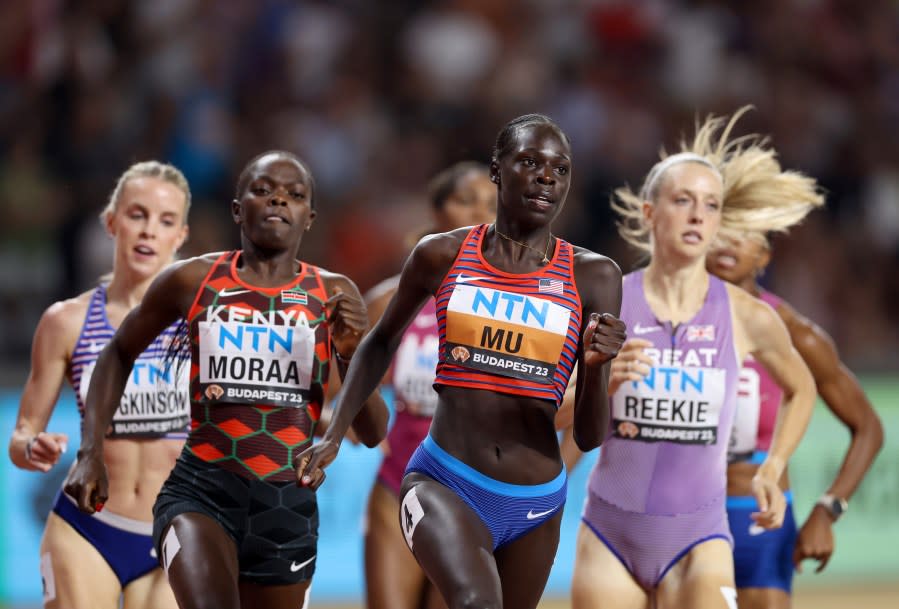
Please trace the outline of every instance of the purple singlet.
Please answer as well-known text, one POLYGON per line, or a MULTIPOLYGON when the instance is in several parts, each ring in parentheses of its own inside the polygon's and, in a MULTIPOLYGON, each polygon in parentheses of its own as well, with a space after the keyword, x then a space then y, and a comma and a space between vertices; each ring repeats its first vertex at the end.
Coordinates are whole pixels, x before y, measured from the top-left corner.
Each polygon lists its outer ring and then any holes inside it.
POLYGON ((656 318, 645 299, 642 270, 625 276, 623 286, 622 317, 628 326, 628 337, 648 340, 654 345, 646 350, 655 363, 648 376, 640 381, 623 384, 611 398, 611 433, 602 446, 599 461, 591 474, 584 520, 645 588, 655 587, 668 569, 697 543, 719 537, 730 541, 725 509, 726 479, 726 452, 735 409, 739 368, 733 337, 730 301, 725 283, 710 275, 708 291, 700 311, 690 320, 675 327, 656 318))

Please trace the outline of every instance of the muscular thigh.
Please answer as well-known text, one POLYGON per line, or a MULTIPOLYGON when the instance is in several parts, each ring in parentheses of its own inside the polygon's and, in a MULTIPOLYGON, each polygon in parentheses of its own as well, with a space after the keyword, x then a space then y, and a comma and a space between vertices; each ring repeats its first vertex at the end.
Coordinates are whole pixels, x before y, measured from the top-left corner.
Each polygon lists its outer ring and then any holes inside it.
POLYGON ((471 507, 450 489, 422 474, 412 473, 405 477, 401 491, 400 522, 405 538, 419 563, 432 582, 436 585, 447 604, 452 607, 472 603, 498 607, 502 594, 499 576, 492 550, 492 537, 487 527, 471 507))
POLYGON ((532 608, 537 606, 546 584, 558 548, 560 524, 563 510, 559 509, 554 516, 528 532, 498 549, 494 552, 500 579, 502 583, 503 607, 532 608))
POLYGON ((659 609, 678 609, 682 607, 690 607, 694 609, 736 609, 736 593, 734 581, 732 549, 727 541, 717 538, 699 544, 693 548, 672 567, 664 577, 657 588, 657 600, 659 609))
POLYGON ((64 608, 69 609, 117 609, 121 588, 117 577, 98 550, 56 513, 50 512, 40 546, 41 572, 44 588, 44 606, 48 609, 64 608))
POLYGON ((178 609, 177 602, 166 575, 163 570, 159 568, 129 583, 124 589, 122 609, 178 609))
POLYGON ((572 609, 650 609, 650 599, 647 593, 634 579, 622 563, 596 534, 582 522, 578 531, 575 562, 572 583, 572 609))
POLYGON ((790 609, 791 605, 791 596, 783 590, 774 588, 739 588, 737 591, 738 604, 741 609, 790 609))
POLYGON ((371 609, 417 609, 422 606, 422 600, 431 584, 407 546, 397 519, 400 504, 393 492, 380 483, 375 483, 370 496, 368 507, 368 521, 365 539, 365 564, 367 607, 371 609))
POLYGON ((179 605, 183 609, 213 606, 223 609, 240 609, 240 599, 238 584, 239 575, 236 543, 219 523, 208 515, 192 512, 177 514, 162 530, 160 546, 161 558, 168 574, 168 578, 179 605))

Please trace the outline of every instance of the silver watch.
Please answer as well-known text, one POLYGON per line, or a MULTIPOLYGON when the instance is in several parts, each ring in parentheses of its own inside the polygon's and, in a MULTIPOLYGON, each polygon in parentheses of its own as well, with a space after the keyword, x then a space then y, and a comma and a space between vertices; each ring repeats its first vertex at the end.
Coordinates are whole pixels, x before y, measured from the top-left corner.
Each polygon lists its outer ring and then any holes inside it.
POLYGON ((816 505, 820 505, 826 509, 830 514, 833 520, 836 521, 845 513, 848 508, 848 500, 826 493, 820 497, 816 503, 816 505))

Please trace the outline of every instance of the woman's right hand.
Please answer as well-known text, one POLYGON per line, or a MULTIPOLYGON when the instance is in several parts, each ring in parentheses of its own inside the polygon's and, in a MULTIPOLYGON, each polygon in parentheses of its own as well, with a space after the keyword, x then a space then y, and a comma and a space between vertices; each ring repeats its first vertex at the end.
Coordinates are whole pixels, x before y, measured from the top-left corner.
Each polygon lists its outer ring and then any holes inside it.
POLYGON ((644 350, 653 347, 653 342, 643 339, 634 338, 626 340, 616 358, 612 361, 608 389, 608 396, 613 395, 623 383, 631 381, 640 381, 648 375, 655 362, 644 350))
POLYGON ((40 432, 28 440, 25 445, 25 458, 28 463, 43 472, 49 471, 59 460, 61 456, 67 449, 68 438, 67 434, 62 433, 40 432))
POLYGON ((298 485, 307 487, 314 491, 322 484, 326 476, 324 470, 336 457, 341 445, 337 442, 323 437, 321 441, 309 447, 294 458, 298 485))
POLYGON ((84 453, 79 451, 77 463, 67 478, 63 491, 75 500, 79 509, 84 512, 90 514, 101 510, 108 498, 108 480, 106 467, 101 453, 94 452, 84 453))

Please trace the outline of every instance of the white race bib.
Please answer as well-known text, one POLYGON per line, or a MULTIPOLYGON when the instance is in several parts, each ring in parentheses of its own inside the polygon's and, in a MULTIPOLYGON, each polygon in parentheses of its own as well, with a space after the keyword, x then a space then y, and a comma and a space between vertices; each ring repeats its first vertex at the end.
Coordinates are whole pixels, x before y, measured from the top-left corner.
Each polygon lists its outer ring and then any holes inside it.
MULTIPOLYGON (((188 396, 190 361, 169 361, 164 367, 159 360, 148 360, 137 359, 132 368, 118 408, 113 417, 108 437, 160 437, 170 433, 187 431, 190 414, 190 405, 188 396)), ((85 404, 92 374, 97 362, 93 362, 83 369, 79 387, 81 402, 85 404)))
POLYGON ((200 321, 198 325, 199 353, 199 380, 203 393, 202 400, 236 403, 255 403, 262 401, 278 406, 303 406, 307 401, 315 352, 315 330, 306 323, 294 325, 265 325, 231 321, 200 321))
POLYGON ((731 455, 742 455, 751 453, 756 449, 760 414, 761 397, 760 388, 760 375, 754 368, 744 367, 740 371, 738 380, 737 399, 734 423, 731 433, 728 451, 731 455))
POLYGON ((701 367, 655 366, 643 380, 624 383, 612 397, 613 432, 616 437, 647 442, 665 441, 682 444, 717 444, 719 417, 725 401, 726 373, 724 369, 701 367))
POLYGON ((441 354, 444 360, 458 365, 513 378, 548 384, 553 382, 556 368, 567 334, 571 312, 564 307, 550 300, 530 295, 512 293, 489 288, 456 284, 447 307, 445 354, 441 354))

